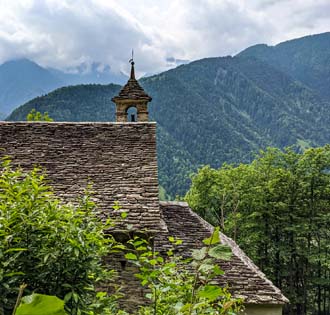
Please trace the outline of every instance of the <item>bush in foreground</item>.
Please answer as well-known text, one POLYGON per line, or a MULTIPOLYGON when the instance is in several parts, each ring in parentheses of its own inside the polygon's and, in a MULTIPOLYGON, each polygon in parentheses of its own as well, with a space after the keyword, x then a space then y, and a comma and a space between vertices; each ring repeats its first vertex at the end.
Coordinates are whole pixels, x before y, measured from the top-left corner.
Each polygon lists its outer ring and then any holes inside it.
POLYGON ((0 177, 0 314, 10 314, 14 306, 19 286, 23 283, 28 284, 24 294, 35 292, 57 296, 65 301, 67 311, 71 314, 78 314, 82 311, 86 311, 93 302, 96 295, 96 285, 100 279, 105 280, 111 278, 113 274, 105 269, 102 263, 102 258, 116 242, 110 237, 106 237, 103 231, 105 227, 97 217, 94 204, 86 194, 81 198, 76 206, 62 203, 51 191, 50 187, 46 184, 44 175, 37 169, 27 172, 12 167, 10 161, 6 160, 2 163, 0 177))

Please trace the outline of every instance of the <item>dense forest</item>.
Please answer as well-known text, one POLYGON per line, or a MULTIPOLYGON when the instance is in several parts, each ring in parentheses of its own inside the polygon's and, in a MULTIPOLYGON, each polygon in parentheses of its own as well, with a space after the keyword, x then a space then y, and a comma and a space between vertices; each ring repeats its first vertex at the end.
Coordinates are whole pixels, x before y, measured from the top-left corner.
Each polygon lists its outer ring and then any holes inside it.
MULTIPOLYGON (((198 167, 208 164, 216 168, 221 166, 223 162, 250 162, 260 148, 271 146, 283 148, 288 145, 295 145, 300 148, 323 145, 330 141, 330 125, 329 100, 317 89, 305 82, 299 81, 292 70, 277 66, 277 62, 268 61, 266 52, 263 58, 258 59, 258 54, 253 55, 253 46, 250 52, 243 52, 236 57, 211 58, 200 60, 154 76, 141 79, 140 82, 153 99, 150 105, 151 120, 158 121, 158 151, 160 184, 165 189, 167 196, 173 198, 177 195, 183 196, 190 186, 190 174, 196 171, 198 167)), ((113 121, 115 108, 110 99, 120 90, 118 85, 84 85, 62 88, 41 97, 35 98, 17 109, 6 119, 11 120, 24 120, 32 107, 41 112, 47 111, 55 121, 113 121)), ((330 52, 323 47, 330 42, 330 34, 326 33, 280 44, 282 51, 288 50, 287 55, 281 54, 283 61, 288 56, 295 57, 302 64, 308 65, 313 62, 314 68, 329 68, 330 52), (313 47, 313 54, 309 54, 309 47, 313 47)), ((322 81, 324 76, 314 77, 315 82, 322 81)), ((271 53, 278 48, 269 48, 271 53)))
POLYGON ((281 43, 275 46, 259 45, 253 46, 248 48, 239 54, 239 56, 252 56, 264 61, 277 68, 314 90, 323 98, 329 101, 330 99, 330 61, 329 57, 330 45, 330 33, 329 32, 321 34, 309 36, 281 43))
POLYGON ((284 294, 289 298, 290 302, 286 307, 285 314, 295 315, 316 314, 330 314, 330 246, 329 242, 330 234, 329 226, 330 222, 330 146, 307 149, 304 153, 297 153, 290 148, 283 151, 276 149, 269 149, 263 152, 250 164, 241 164, 237 166, 226 165, 219 169, 204 167, 194 176, 192 186, 186 197, 191 207, 207 220, 216 225, 220 225, 225 232, 236 240, 244 250, 284 294))

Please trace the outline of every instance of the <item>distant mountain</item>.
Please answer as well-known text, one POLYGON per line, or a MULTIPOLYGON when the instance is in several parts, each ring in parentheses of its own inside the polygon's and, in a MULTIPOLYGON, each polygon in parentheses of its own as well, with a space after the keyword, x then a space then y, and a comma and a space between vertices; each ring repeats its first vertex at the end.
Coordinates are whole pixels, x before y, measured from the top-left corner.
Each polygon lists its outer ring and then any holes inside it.
POLYGON ((53 68, 48 68, 49 71, 55 76, 64 82, 68 85, 89 84, 106 84, 113 83, 122 84, 126 83, 128 77, 122 73, 116 73, 112 71, 109 65, 103 65, 95 62, 90 65, 85 64, 81 64, 80 66, 73 69, 67 69, 67 73, 53 68))
POLYGON ((65 83, 45 69, 33 62, 26 59, 19 59, 21 60, 8 61, 0 66, 0 114, 2 117, 9 114, 14 108, 39 95, 45 94, 54 89, 66 84, 65 83))
POLYGON ((68 69, 69 72, 65 72, 51 68, 49 69, 44 68, 33 62, 27 59, 20 59, 6 62, 0 66, 0 120, 5 118, 14 109, 18 106, 37 96, 43 95, 57 88, 64 86, 91 83, 98 83, 107 84, 113 82, 123 84, 128 78, 121 73, 117 74, 112 72, 109 66, 104 66, 98 63, 94 63, 90 66, 84 64, 74 69, 68 69))
MULTIPOLYGON (((303 148, 308 146, 321 145, 330 142, 330 123, 329 104, 318 91, 297 80, 278 67, 257 58, 241 55, 237 57, 209 58, 193 62, 154 76, 140 80, 141 84, 153 98, 150 108, 151 119, 156 120, 158 124, 158 156, 160 183, 172 197, 178 194, 183 195, 189 186, 189 174, 203 164, 209 164, 217 168, 224 162, 249 162, 258 150, 270 145, 280 147, 295 145, 303 148)), ((51 117, 59 121, 114 121, 115 108, 110 99, 118 92, 120 87, 115 85, 82 85, 73 87, 62 88, 42 97, 35 98, 17 109, 9 116, 8 120, 24 120, 28 112, 34 107, 40 112, 48 111, 51 117)))
POLYGON ((281 43, 275 46, 259 45, 250 47, 240 53, 239 56, 246 56, 258 58, 280 70, 305 84, 305 85, 318 92, 321 97, 330 102, 330 32, 308 36, 301 38, 288 41, 281 43))

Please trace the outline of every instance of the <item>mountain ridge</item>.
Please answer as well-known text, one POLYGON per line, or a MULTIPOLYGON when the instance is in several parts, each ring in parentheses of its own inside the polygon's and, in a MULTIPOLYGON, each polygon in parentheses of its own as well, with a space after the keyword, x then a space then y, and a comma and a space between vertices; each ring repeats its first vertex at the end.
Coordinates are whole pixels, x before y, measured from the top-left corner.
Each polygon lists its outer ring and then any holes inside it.
POLYGON ((237 56, 244 56, 255 57, 271 65, 278 67, 282 71, 308 86, 312 89, 317 91, 322 98, 327 101, 330 101, 330 32, 325 32, 325 33, 310 35, 280 43, 274 46, 269 46, 260 44, 249 47, 238 54, 237 56))
MULTIPOLYGON (((219 167, 224 163, 243 163, 251 161, 258 151, 269 146, 283 147, 292 145, 302 149, 311 146, 319 146, 330 142, 330 103, 320 89, 313 88, 309 83, 298 80, 293 69, 293 73, 275 65, 264 56, 260 58, 250 51, 248 55, 243 53, 233 57, 225 57, 207 58, 189 63, 156 75, 139 80, 142 86, 154 98, 149 107, 150 117, 158 123, 158 156, 160 184, 172 198, 177 194, 184 195, 190 184, 189 175, 202 165, 209 164, 213 167, 219 167)), ((121 86, 110 84, 108 85, 80 85, 58 89, 42 97, 35 98, 17 109, 9 116, 7 120, 24 120, 28 112, 33 108, 42 112, 48 111, 51 117, 59 121, 115 121, 115 106, 110 100, 118 92, 121 86)), ((311 55, 303 52, 304 60, 311 55)), ((291 50, 298 46, 289 44, 291 50)), ((307 65, 313 62, 306 60, 307 65)), ((320 37, 328 39, 328 35, 320 37)))
POLYGON ((10 61, 6 62, 0 66, 0 113, 6 114, 13 110, 12 108, 38 95, 46 94, 48 92, 60 86, 64 83, 43 68, 27 59, 20 59, 18 60, 10 61), (36 79, 31 80, 31 76, 36 79))
POLYGON ((106 83, 115 81, 119 83, 124 83, 127 78, 124 74, 113 74, 109 66, 105 67, 101 73, 98 70, 100 63, 93 63, 88 70, 84 64, 74 72, 66 72, 52 68, 45 68, 26 58, 10 60, 0 65, 0 120, 7 116, 18 106, 34 98, 48 93, 57 88, 72 85, 94 83, 106 83))

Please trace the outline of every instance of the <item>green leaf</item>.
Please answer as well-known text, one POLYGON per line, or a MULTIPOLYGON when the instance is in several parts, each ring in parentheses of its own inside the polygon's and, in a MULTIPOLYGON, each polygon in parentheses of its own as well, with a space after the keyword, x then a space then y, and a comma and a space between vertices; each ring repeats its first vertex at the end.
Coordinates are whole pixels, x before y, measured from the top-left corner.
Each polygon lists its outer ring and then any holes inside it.
POLYGON ((74 299, 75 303, 78 303, 79 299, 79 297, 77 293, 73 293, 73 301, 74 299))
POLYGON ((207 249, 208 248, 204 247, 200 249, 194 249, 192 252, 192 257, 196 260, 202 260, 206 257, 207 251, 207 249))
POLYGON ((38 294, 33 294, 22 298, 22 301, 16 312, 16 315, 67 315, 64 309, 64 303, 65 302, 54 296, 50 296, 38 294))
POLYGON ((11 277, 19 275, 25 275, 25 273, 23 272, 18 272, 12 271, 14 272, 7 273, 2 276, 7 277, 11 277))
POLYGON ((127 253, 126 255, 125 253, 125 258, 129 260, 137 260, 137 256, 135 254, 131 253, 127 253))
POLYGON ((47 253, 44 257, 44 263, 46 263, 50 255, 50 253, 47 253))
POLYGON ((216 227, 213 232, 211 236, 210 237, 203 240, 203 243, 206 245, 211 245, 218 244, 220 241, 220 231, 219 227, 216 227))
POLYGON ((117 211, 121 209, 121 207, 118 201, 115 201, 113 207, 112 206, 113 210, 117 211))
POLYGON ((122 212, 121 214, 121 218, 124 219, 127 217, 127 212, 122 212))
POLYGON ((206 273, 212 270, 214 270, 214 265, 212 264, 204 263, 200 265, 198 269, 200 271, 204 273, 206 273))
POLYGON ((206 285, 206 286, 202 288, 202 289, 198 291, 198 296, 201 297, 205 298, 211 301, 213 301, 217 299, 221 294, 222 293, 222 289, 217 286, 210 285, 206 285))
POLYGON ((230 260, 232 255, 231 249, 227 245, 219 244, 210 249, 208 254, 212 257, 217 259, 226 260, 230 260))
POLYGON ((26 248, 11 248, 7 250, 4 252, 6 253, 19 251, 25 251, 28 249, 26 248))
POLYGON ((224 273, 224 271, 217 265, 215 265, 213 271, 215 275, 223 275, 224 273))
POLYGON ((64 298, 64 302, 66 303, 70 300, 71 300, 73 294, 74 293, 70 292, 66 294, 64 298))
POLYGON ((152 259, 148 262, 153 266, 157 265, 158 261, 156 259, 152 259))

